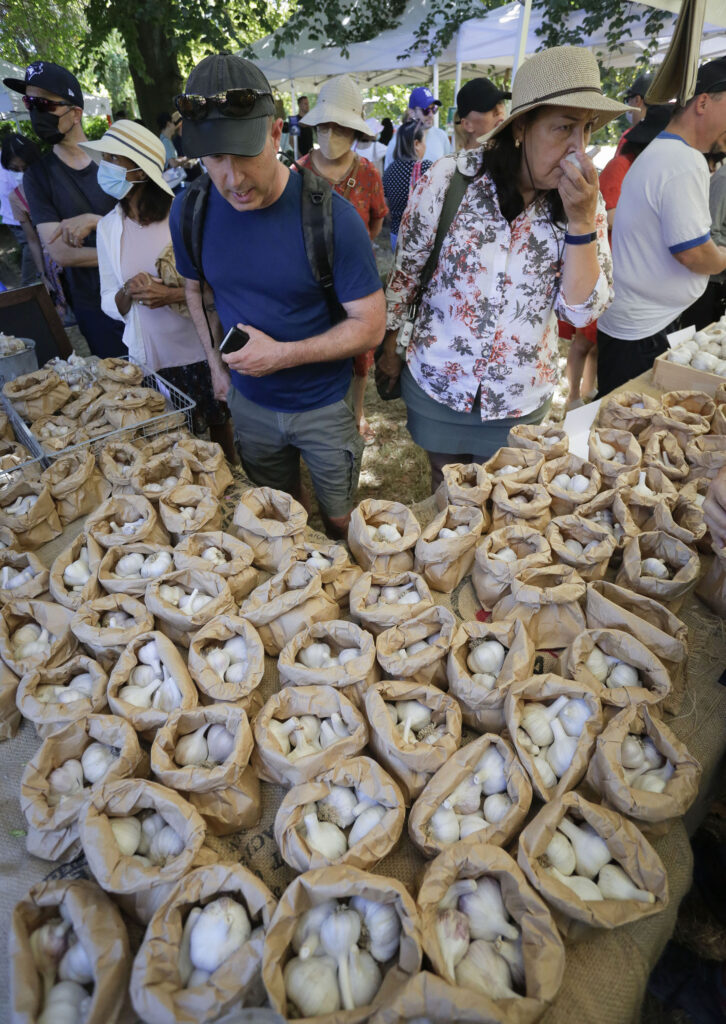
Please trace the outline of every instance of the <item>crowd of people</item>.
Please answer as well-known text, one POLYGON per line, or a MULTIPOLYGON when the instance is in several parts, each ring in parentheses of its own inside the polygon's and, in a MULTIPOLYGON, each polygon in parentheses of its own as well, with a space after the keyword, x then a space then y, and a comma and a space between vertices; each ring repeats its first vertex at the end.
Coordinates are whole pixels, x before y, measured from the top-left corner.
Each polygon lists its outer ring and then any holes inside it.
POLYGON ((305 501, 299 459, 306 462, 328 532, 345 535, 369 428, 364 412, 365 384, 377 349, 376 379, 381 394, 402 394, 413 439, 428 453, 434 490, 446 462, 483 461, 503 444, 513 423, 539 423, 548 413, 558 376, 558 338, 569 330, 573 337, 568 368, 572 404, 594 390, 595 359, 600 395, 644 371, 667 345, 665 336, 684 312, 713 320, 724 310, 726 173, 717 170, 711 179, 705 155, 726 144, 726 58, 700 67, 694 97, 684 105, 647 105, 648 79, 638 75, 622 102, 603 94, 596 59, 585 48, 562 46, 538 52, 517 71, 510 94, 483 77, 467 82, 456 96, 456 148, 434 121, 440 101, 423 85, 412 90, 401 126, 387 125, 382 169, 377 158, 377 123, 364 119, 362 92, 348 75, 325 82, 312 109, 306 96, 298 98, 298 161, 292 169, 279 157, 284 127, 269 84, 255 64, 236 55, 209 55, 194 68, 171 113, 159 114, 158 134, 126 117, 116 119, 100 141, 89 142, 82 131, 83 95, 76 77, 64 67, 38 60, 5 85, 22 93, 35 132, 51 149, 45 154, 20 136, 3 140, 2 165, 25 172, 15 205, 38 270, 52 290, 62 268, 62 288, 91 350, 99 356, 126 354, 161 372, 197 401, 197 429, 208 429, 234 462, 236 442, 246 473, 255 484, 277 487, 305 501), (589 154, 592 133, 624 113, 632 124, 600 176, 589 154), (389 214, 395 264, 382 285, 371 244, 389 214), (222 340, 236 326, 244 343, 228 350, 222 340), (186 186, 175 197, 172 171, 188 172, 186 186))

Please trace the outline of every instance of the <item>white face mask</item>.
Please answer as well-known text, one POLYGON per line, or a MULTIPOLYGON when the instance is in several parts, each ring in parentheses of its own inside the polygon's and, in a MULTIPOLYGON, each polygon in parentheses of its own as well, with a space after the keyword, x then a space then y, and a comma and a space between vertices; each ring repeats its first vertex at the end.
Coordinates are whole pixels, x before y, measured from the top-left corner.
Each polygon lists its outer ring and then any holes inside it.
POLYGON ((352 139, 345 135, 340 135, 332 131, 319 129, 317 133, 318 144, 324 157, 329 160, 336 160, 343 156, 350 150, 352 139))

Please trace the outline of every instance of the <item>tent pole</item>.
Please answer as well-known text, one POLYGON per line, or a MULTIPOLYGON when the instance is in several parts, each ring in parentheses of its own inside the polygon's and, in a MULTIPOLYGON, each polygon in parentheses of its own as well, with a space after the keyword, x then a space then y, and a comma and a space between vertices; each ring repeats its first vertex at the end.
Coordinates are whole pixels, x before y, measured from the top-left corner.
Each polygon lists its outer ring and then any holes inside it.
POLYGON ((512 82, 517 70, 522 63, 525 55, 532 4, 532 0, 525 0, 520 9, 520 14, 517 47, 514 57, 512 72, 512 82))
MULTIPOLYGON (((291 105, 291 115, 296 114, 297 108, 296 92, 293 78, 290 81, 291 105)), ((293 146, 294 158, 296 162, 298 158, 298 135, 292 135, 291 139, 293 146)))
MULTIPOLYGON (((433 65, 433 75, 432 90, 435 98, 438 99, 439 83, 439 67, 438 60, 436 60, 433 65)), ((433 126, 438 127, 439 121, 439 108, 435 107, 433 126)))
POLYGON ((456 97, 461 88, 462 72, 462 62, 458 60, 456 64, 455 75, 455 80, 454 101, 456 101, 456 97))

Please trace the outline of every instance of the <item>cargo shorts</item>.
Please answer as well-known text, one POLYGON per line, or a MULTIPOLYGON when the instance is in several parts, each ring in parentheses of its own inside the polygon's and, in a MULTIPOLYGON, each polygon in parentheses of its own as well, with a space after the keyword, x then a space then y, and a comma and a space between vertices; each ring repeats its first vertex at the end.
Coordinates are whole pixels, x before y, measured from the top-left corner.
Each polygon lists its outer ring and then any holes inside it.
POLYGON ((364 442, 357 429, 352 400, 352 385, 344 399, 314 410, 286 413, 268 409, 251 401, 231 385, 227 400, 244 469, 255 486, 266 486, 292 493, 297 492, 300 482, 300 455, 308 467, 318 502, 327 518, 343 518, 352 510, 359 478, 364 442))

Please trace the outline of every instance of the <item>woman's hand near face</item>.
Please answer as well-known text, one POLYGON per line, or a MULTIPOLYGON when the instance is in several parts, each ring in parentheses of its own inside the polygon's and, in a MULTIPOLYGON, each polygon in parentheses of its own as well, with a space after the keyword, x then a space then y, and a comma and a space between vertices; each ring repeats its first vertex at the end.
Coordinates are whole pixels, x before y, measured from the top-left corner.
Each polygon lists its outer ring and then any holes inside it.
POLYGON ((567 219, 569 232, 575 234, 585 234, 594 230, 599 187, 597 171, 591 159, 583 152, 577 152, 578 164, 568 159, 563 159, 560 164, 563 174, 558 187, 567 219))

